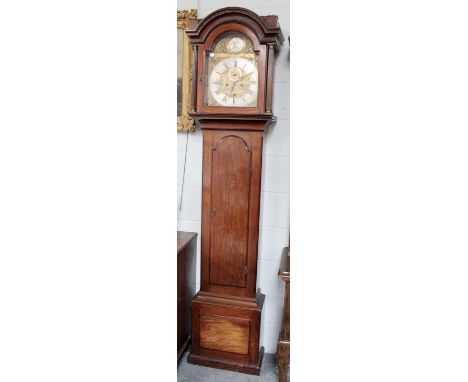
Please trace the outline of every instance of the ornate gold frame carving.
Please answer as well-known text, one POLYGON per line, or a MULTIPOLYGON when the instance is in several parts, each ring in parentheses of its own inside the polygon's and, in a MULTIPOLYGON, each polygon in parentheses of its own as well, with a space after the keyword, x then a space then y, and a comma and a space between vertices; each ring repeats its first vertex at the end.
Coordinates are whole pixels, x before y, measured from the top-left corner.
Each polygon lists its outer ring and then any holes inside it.
POLYGON ((177 131, 186 131, 193 132, 195 128, 194 120, 188 115, 190 108, 192 70, 191 65, 191 53, 190 46, 185 30, 188 26, 189 20, 197 18, 197 10, 193 9, 189 10, 183 10, 177 11, 177 28, 183 30, 183 45, 182 49, 183 53, 182 62, 182 88, 181 93, 182 93, 180 109, 180 115, 178 110, 177 123, 177 131))

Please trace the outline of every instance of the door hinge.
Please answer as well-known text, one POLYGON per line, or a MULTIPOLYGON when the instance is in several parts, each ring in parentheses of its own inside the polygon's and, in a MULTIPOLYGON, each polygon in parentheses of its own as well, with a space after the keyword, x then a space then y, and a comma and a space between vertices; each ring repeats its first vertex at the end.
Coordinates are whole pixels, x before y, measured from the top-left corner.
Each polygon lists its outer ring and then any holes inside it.
POLYGON ((250 171, 249 174, 251 178, 253 175, 253 168, 250 168, 250 171))
POLYGON ((216 210, 217 209, 213 208, 211 210, 211 215, 213 218, 216 214, 216 210))
POLYGON ((248 267, 246 264, 244 267, 244 272, 246 276, 248 273, 248 267))

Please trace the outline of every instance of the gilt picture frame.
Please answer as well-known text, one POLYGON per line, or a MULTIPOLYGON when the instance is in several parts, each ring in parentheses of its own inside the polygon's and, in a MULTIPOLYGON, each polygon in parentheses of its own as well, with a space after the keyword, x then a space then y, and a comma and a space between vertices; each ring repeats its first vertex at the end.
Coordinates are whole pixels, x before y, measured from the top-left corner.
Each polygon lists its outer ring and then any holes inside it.
POLYGON ((181 10, 177 11, 177 131, 182 131, 193 132, 195 129, 195 124, 193 119, 189 116, 191 93, 191 56, 190 45, 185 31, 189 24, 189 20, 197 18, 197 10, 193 9, 189 10, 181 10))

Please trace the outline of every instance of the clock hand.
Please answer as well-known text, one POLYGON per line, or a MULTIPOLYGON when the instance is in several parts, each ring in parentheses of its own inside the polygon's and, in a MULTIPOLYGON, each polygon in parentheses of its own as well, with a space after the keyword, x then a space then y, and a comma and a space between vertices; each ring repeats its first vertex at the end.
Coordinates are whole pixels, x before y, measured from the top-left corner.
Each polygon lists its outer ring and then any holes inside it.
POLYGON ((231 86, 230 96, 232 96, 232 93, 236 84, 237 84, 237 81, 238 83, 240 79, 236 81, 233 81, 232 88, 231 86))
POLYGON ((235 84, 234 80, 233 83, 231 87, 231 90, 229 95, 232 96, 232 94, 235 84))

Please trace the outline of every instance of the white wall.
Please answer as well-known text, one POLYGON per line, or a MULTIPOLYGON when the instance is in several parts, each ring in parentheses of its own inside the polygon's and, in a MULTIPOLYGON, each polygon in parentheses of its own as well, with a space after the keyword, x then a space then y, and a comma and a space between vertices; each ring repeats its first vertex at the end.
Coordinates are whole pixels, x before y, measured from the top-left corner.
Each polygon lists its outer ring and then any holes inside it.
MULTIPOLYGON (((260 342, 268 353, 274 353, 280 328, 283 303, 284 286, 277 276, 282 248, 288 245, 289 231, 289 46, 288 41, 289 29, 289 0, 273 0, 269 1, 253 0, 234 1, 220 0, 215 1, 205 0, 178 0, 178 9, 198 9, 198 17, 203 18, 216 9, 228 6, 238 6, 247 8, 261 15, 277 14, 286 41, 277 57, 275 68, 273 113, 279 118, 276 124, 270 126, 264 137, 259 247, 257 285, 266 296, 263 310, 260 342)), ((198 232, 197 259, 197 280, 189 280, 190 287, 194 290, 199 290, 200 272, 201 194, 202 164, 202 132, 198 129, 194 134, 178 133, 178 204, 180 200, 186 143, 187 145, 187 155, 182 203, 180 210, 178 205, 178 230, 198 232)))

